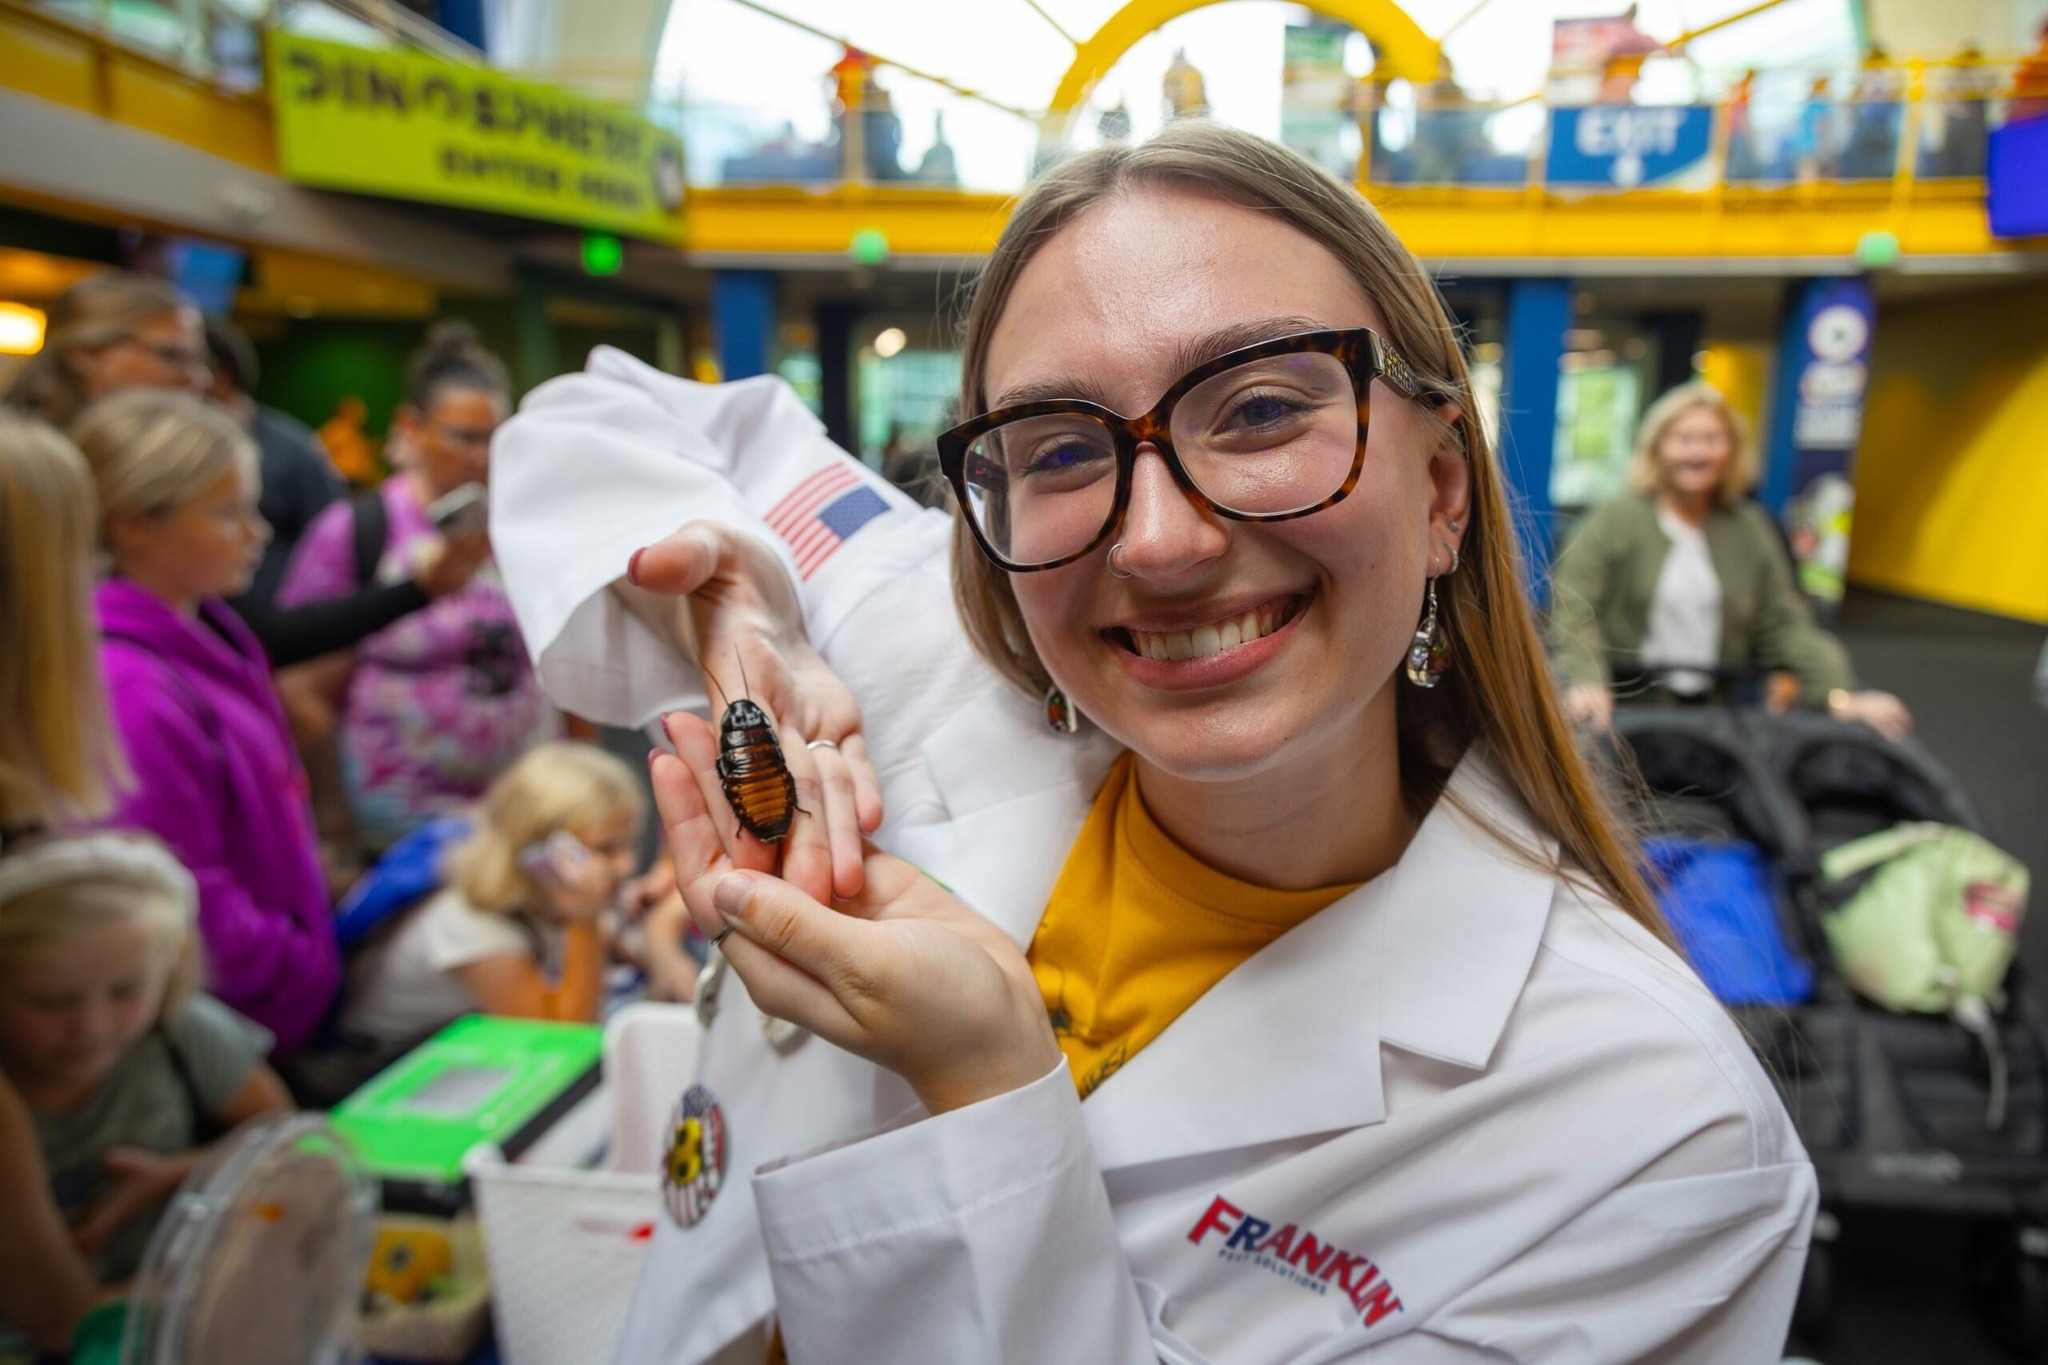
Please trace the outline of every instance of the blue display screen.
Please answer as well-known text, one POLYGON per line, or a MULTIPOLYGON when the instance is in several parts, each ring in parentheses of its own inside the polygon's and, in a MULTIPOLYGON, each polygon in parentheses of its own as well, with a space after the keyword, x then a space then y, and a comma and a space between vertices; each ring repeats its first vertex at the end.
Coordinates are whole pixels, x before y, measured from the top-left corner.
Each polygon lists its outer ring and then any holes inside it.
POLYGON ((1991 134, 1987 170, 1989 216, 1992 235, 2001 238, 2048 235, 2048 117, 2037 117, 1997 129, 1991 134))

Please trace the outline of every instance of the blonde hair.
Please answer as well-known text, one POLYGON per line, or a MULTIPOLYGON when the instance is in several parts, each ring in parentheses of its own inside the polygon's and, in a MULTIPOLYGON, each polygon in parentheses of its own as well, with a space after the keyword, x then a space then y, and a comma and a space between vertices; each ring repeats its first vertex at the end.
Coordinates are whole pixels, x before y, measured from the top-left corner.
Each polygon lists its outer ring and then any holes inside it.
POLYGON ((476 908, 500 913, 534 904, 541 889, 518 861, 520 853, 560 829, 601 824, 625 815, 637 829, 645 818, 645 797, 641 784, 624 762, 592 744, 565 741, 540 744, 523 755, 494 782, 485 796, 470 834, 451 850, 444 868, 448 882, 476 908))
MULTIPOLYGON (((1458 756, 1481 739, 1537 823, 1561 845, 1562 863, 1665 941, 1670 937, 1636 866, 1633 841, 1582 760, 1556 702, 1551 671, 1533 618, 1503 482, 1479 421, 1457 332, 1425 270, 1362 197, 1296 154, 1253 135, 1201 121, 1176 122, 1144 145, 1100 147, 1052 166, 1021 198, 979 280, 965 324, 962 397, 969 413, 987 410, 985 383, 991 337, 1012 289, 1035 250, 1091 206, 1135 186, 1172 186, 1270 213, 1323 246, 1346 267, 1379 309, 1390 341, 1416 371, 1422 390, 1446 396, 1463 414, 1442 431, 1470 466, 1470 504, 1460 570, 1439 580, 1442 616, 1452 641, 1451 666, 1435 689, 1398 689, 1400 774, 1405 799, 1419 813, 1438 797, 1458 756)), ((957 603, 975 647, 1002 673, 1034 696, 1051 681, 1030 641, 1007 574, 985 559, 956 511, 952 553, 957 603)))
POLYGON ((37 837, 0 858, 0 979, 21 951, 56 940, 81 937, 111 927, 135 925, 147 932, 164 954, 168 976, 160 1017, 174 1013, 198 988, 200 963, 196 930, 197 887, 192 877, 163 844, 137 833, 37 837))
POLYGON ((258 470, 256 445, 247 433, 222 408, 199 395, 171 390, 132 389, 94 401, 80 417, 71 432, 91 468, 97 492, 103 543, 107 527, 117 518, 162 516, 198 497, 225 474, 239 468, 254 478, 258 470))
POLYGON ((1627 471, 1628 486, 1640 493, 1656 492, 1662 485, 1663 478, 1657 452, 1673 424, 1691 411, 1703 408, 1713 411, 1723 420, 1731 445, 1731 453, 1715 492, 1716 504, 1728 507, 1743 499, 1755 484, 1759 474, 1757 457, 1746 419, 1732 408, 1723 394, 1708 383, 1696 380, 1677 386, 1659 397, 1645 412, 1637 430, 1634 450, 1627 471))
POLYGON ((48 309, 44 345, 16 374, 5 395, 4 401, 60 428, 68 427, 90 400, 69 360, 73 352, 97 350, 128 339, 149 322, 169 314, 198 313, 193 304, 165 279, 123 271, 108 271, 83 278, 62 293, 48 309))
POLYGON ((110 807, 109 788, 126 776, 109 722, 91 602, 96 515, 91 473, 79 451, 48 425, 0 410, 0 826, 81 821, 102 817, 110 807))

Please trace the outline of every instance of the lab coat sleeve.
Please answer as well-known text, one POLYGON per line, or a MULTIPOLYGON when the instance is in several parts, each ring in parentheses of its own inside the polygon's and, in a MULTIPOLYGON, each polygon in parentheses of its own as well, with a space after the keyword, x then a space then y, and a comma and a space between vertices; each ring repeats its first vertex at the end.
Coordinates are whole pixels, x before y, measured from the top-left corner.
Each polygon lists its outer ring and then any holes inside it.
POLYGON ((709 386, 669 376, 609 348, 598 348, 584 372, 550 381, 533 392, 493 441, 491 511, 493 552, 545 689, 559 706, 598 721, 637 727, 665 710, 704 706, 700 676, 674 645, 647 628, 606 588, 622 578, 631 553, 696 519, 710 520, 761 539, 798 584, 812 639, 823 640, 857 605, 866 577, 846 571, 871 545, 891 538, 865 532, 919 515, 917 505, 833 444, 784 382, 772 376, 709 386), (815 563, 815 526, 799 515, 809 505, 799 491, 810 479, 863 494, 878 511, 846 537, 847 550, 815 563), (804 577, 796 551, 808 549, 804 577))
POLYGON ((1064 1064, 1031 1086, 959 1110, 896 1127, 852 1143, 763 1168, 753 1182, 782 1327, 791 1360, 968 1361, 997 1365, 1086 1360, 1095 1365, 1152 1365, 1157 1359, 1070 1075, 1064 1064))
POLYGON ((1429 1365, 1484 1361, 1594 1362, 1649 1359, 1676 1365, 1739 1365, 1780 1361, 1805 1262, 1817 1198, 1813 1168, 1800 1162, 1624 1185, 1449 1303, 1411 1333, 1356 1357, 1380 1365, 1429 1365))

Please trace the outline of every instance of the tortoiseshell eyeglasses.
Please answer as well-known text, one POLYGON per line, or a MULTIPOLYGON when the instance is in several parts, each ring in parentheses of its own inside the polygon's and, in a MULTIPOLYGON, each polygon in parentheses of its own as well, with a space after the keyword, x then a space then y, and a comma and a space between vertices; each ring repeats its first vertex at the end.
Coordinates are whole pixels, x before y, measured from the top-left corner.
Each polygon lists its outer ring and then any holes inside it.
POLYGON ((1056 399, 1022 403, 972 418, 937 437, 941 463, 983 552, 1006 571, 1033 572, 1072 563, 1112 537, 1125 514, 1139 445, 1154 445, 1180 487, 1227 519, 1268 523, 1306 516, 1341 502, 1356 485, 1366 449, 1372 381, 1377 378, 1410 401, 1429 397, 1404 359, 1370 328, 1297 333, 1226 353, 1193 369, 1172 385, 1151 412, 1131 418, 1084 399, 1056 399))

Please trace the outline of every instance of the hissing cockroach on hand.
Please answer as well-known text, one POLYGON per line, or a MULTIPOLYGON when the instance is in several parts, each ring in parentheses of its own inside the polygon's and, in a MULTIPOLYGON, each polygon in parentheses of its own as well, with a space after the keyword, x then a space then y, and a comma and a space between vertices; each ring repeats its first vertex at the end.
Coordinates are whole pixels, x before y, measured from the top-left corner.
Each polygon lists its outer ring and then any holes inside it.
POLYGON ((776 843, 787 836, 798 807, 795 782, 767 714, 752 700, 744 696, 729 703, 722 715, 720 730, 720 754, 716 766, 724 794, 742 828, 765 843, 776 843))

